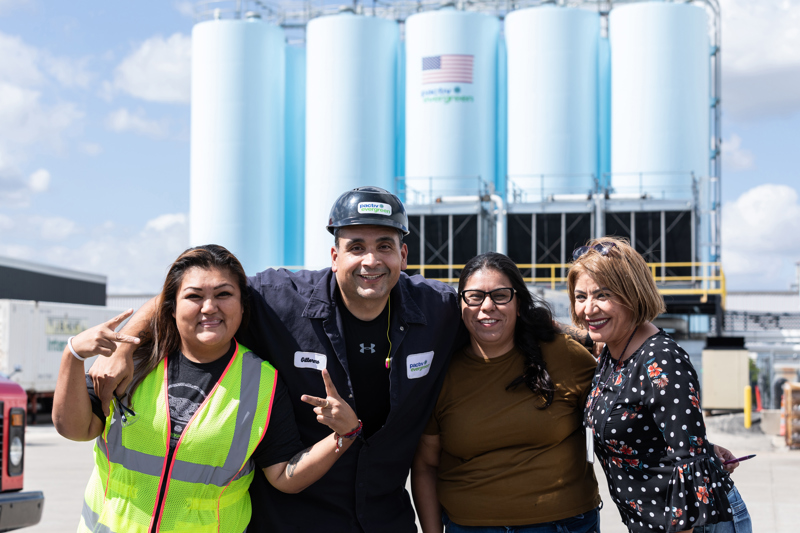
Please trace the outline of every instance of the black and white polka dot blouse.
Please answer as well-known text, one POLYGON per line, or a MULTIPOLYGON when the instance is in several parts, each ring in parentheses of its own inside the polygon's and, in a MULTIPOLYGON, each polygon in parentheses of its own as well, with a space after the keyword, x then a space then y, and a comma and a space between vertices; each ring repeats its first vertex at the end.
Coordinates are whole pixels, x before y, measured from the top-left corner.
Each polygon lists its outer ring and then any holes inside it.
POLYGON ((586 406, 586 423, 593 431, 595 450, 607 476, 611 497, 618 507, 623 521, 631 532, 663 531, 670 532, 681 531, 697 526, 732 520, 727 494, 734 484, 714 455, 713 446, 708 443, 699 400, 699 381, 688 355, 672 338, 661 330, 646 341, 630 358, 619 365, 610 357, 607 347, 602 354, 586 406))

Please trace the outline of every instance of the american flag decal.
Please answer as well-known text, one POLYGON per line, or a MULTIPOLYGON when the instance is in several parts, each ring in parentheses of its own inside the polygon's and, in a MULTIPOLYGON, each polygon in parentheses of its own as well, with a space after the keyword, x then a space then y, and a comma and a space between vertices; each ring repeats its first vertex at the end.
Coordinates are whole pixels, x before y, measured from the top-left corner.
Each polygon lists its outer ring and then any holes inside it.
POLYGON ((422 58, 422 84, 439 83, 473 83, 473 65, 474 55, 450 54, 427 57, 422 58))

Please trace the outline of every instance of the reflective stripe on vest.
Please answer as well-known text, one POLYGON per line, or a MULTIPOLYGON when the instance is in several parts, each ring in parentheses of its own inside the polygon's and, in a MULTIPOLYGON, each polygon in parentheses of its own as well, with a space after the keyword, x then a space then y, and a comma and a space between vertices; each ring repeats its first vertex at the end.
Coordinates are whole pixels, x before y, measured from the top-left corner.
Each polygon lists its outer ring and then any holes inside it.
POLYGON ((142 382, 133 397, 132 407, 137 414, 124 428, 114 402, 103 434, 95 441, 95 470, 87 490, 80 531, 149 531, 152 523, 159 523, 158 530, 163 532, 190 529, 194 531, 244 531, 249 520, 250 504, 247 489, 256 467, 249 458, 264 435, 271 412, 277 373, 273 368, 239 344, 236 353, 216 385, 184 429, 170 464, 166 464, 169 434, 166 358, 142 382), (161 518, 153 515, 162 478, 168 475, 161 518))

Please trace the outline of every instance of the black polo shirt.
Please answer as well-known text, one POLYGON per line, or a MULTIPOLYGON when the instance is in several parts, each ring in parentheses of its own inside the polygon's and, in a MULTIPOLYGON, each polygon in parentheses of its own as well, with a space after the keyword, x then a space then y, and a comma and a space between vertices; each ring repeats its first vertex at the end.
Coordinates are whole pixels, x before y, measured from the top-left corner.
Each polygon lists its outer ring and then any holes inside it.
MULTIPOLYGON (((452 351, 468 339, 461 327, 460 313, 455 291, 447 285, 418 276, 410 277, 403 273, 391 292, 392 310, 389 326, 391 345, 391 364, 389 372, 389 411, 385 425, 368 438, 355 442, 322 479, 298 495, 283 494, 272 487, 259 475, 251 486, 253 517, 248 533, 265 531, 296 532, 351 532, 386 533, 415 531, 415 516, 405 484, 418 441, 438 396, 452 351)), ((330 270, 293 272, 282 270, 268 270, 249 279, 254 310, 247 330, 238 332, 237 338, 255 352, 263 355, 275 366, 288 388, 303 443, 308 446, 332 434, 329 428, 317 422, 311 406, 299 401, 302 394, 325 397, 325 390, 320 371, 326 367, 340 395, 355 409, 359 401, 354 396, 351 378, 351 358, 347 352, 335 277, 330 270)))

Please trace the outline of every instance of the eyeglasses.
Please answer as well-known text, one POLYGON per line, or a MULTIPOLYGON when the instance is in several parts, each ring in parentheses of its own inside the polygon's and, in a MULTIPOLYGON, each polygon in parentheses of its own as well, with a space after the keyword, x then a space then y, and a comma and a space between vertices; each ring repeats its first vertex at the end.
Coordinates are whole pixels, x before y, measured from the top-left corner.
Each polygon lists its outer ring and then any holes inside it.
POLYGON ((611 249, 616 248, 616 244, 612 242, 602 242, 591 246, 582 246, 577 248, 573 251, 572 256, 573 261, 577 260, 582 256, 587 253, 591 250, 595 250, 603 256, 607 256, 611 249))
POLYGON ((515 291, 513 288, 499 288, 491 291, 473 290, 465 290, 461 292, 461 297, 467 306, 473 307, 480 306, 484 301, 487 295, 489 296, 492 302, 497 305, 501 305, 508 304, 513 298, 515 291))
POLYGON ((115 392, 114 397, 121 408, 120 416, 122 427, 126 427, 132 424, 138 420, 136 413, 129 407, 124 405, 123 401, 115 392))

